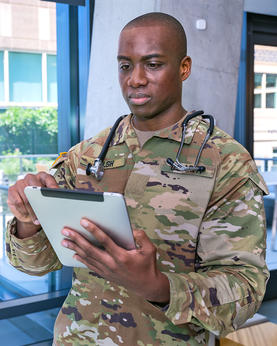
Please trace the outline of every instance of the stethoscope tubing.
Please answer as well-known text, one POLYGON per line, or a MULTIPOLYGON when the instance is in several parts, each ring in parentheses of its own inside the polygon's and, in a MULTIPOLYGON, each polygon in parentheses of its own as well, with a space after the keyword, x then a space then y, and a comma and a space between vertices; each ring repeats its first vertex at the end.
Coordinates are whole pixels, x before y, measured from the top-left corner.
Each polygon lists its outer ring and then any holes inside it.
MULTIPOLYGON (((201 173, 205 170, 205 166, 198 166, 202 152, 204 148, 214 129, 214 120, 213 116, 204 114, 204 111, 200 110, 192 113, 187 116, 182 123, 182 135, 180 145, 174 162, 170 157, 165 161, 171 166, 172 170, 176 170, 182 172, 190 171, 191 172, 196 171, 201 173), (187 126, 190 120, 201 115, 203 119, 209 119, 209 127, 206 135, 197 155, 195 162, 193 166, 186 166, 179 161, 179 157, 183 148, 184 143, 185 139, 185 134, 187 126)), ((110 144, 114 137, 117 128, 122 119, 128 115, 123 115, 118 118, 112 127, 108 136, 99 155, 92 166, 91 162, 87 166, 86 171, 87 175, 93 174, 99 182, 102 178, 104 173, 104 169, 103 164, 105 158, 110 144)))

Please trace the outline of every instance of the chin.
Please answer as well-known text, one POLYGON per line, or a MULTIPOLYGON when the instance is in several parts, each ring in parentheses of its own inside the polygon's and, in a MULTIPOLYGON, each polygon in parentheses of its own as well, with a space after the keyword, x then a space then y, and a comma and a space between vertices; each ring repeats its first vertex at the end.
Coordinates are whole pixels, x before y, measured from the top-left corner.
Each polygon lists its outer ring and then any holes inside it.
POLYGON ((140 119, 149 119, 154 118, 157 114, 157 113, 150 110, 142 109, 142 108, 140 109, 132 107, 130 109, 133 115, 140 119))

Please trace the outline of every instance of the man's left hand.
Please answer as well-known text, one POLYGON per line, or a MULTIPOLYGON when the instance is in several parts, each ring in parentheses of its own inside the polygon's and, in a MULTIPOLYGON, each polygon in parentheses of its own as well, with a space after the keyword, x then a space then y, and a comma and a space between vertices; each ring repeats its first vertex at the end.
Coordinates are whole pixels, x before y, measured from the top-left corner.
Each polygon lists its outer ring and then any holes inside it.
POLYGON ((134 236, 137 248, 133 250, 126 250, 116 244, 107 234, 88 219, 82 218, 81 225, 94 236, 103 247, 103 250, 97 247, 76 231, 68 228, 63 228, 62 233, 66 238, 62 240, 62 245, 74 251, 75 253, 74 258, 84 264, 90 269, 107 280, 123 286, 150 301, 160 303, 164 303, 168 302, 170 297, 169 288, 169 282, 167 276, 157 269, 156 254, 157 250, 143 230, 134 230, 134 236))

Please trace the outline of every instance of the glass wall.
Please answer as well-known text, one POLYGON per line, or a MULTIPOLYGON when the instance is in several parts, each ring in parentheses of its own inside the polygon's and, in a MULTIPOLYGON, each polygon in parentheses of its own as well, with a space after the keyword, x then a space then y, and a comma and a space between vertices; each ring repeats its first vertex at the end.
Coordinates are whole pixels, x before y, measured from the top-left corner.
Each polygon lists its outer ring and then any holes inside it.
MULTIPOLYGON (((41 277, 27 275, 17 270, 10 265, 5 250, 5 234, 6 224, 12 217, 7 204, 7 196, 9 187, 28 173, 36 173, 40 171, 48 171, 51 165, 57 156, 58 150, 57 145, 58 133, 57 110, 57 78, 56 55, 56 4, 30 0, 12 2, 7 6, 0 9, 8 11, 6 25, 9 36, 0 36, 0 269, 0 319, 3 319, 1 307, 1 302, 19 304, 20 299, 26 297, 36 297, 36 295, 46 294, 69 287, 71 280, 71 269, 51 273, 41 277), (25 18, 23 29, 20 22, 12 22, 11 18, 25 18)), ((1 326, 13 324, 14 331, 24 327, 15 324, 19 319, 11 319, 8 324, 1 321, 1 326)), ((5 331, 1 327, 0 336, 1 341, 5 331)), ((11 329, 7 329, 6 333, 11 333, 11 329)), ((4 17, 6 13, 1 13, 4 17)), ((28 308, 26 303, 26 312, 28 308)))
POLYGON ((260 166, 261 170, 277 170, 277 162, 271 159, 276 156, 275 151, 277 147, 277 47, 271 46, 255 45, 254 66, 254 158, 263 158, 266 160, 257 160, 257 164, 260 166))

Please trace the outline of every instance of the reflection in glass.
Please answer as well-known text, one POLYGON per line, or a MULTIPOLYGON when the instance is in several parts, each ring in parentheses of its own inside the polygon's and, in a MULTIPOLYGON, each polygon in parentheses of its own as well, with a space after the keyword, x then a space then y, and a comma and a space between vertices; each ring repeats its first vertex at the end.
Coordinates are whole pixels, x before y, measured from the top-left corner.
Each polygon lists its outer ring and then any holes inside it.
POLYGON ((27 53, 9 52, 9 63, 10 85, 10 100, 16 102, 42 102, 42 67, 41 54, 27 53))
POLYGON ((262 73, 255 73, 254 78, 254 85, 255 89, 260 88, 261 88, 262 84, 262 73))
POLYGON ((255 94, 254 97, 254 108, 261 108, 261 94, 255 94))
POLYGON ((266 93, 266 108, 276 108, 276 93, 266 93))
POLYGON ((57 74, 56 59, 56 55, 47 55, 47 101, 53 103, 57 103, 57 74))
POLYGON ((276 87, 277 85, 277 74, 267 74, 266 77, 266 86, 267 88, 272 87, 276 87))

